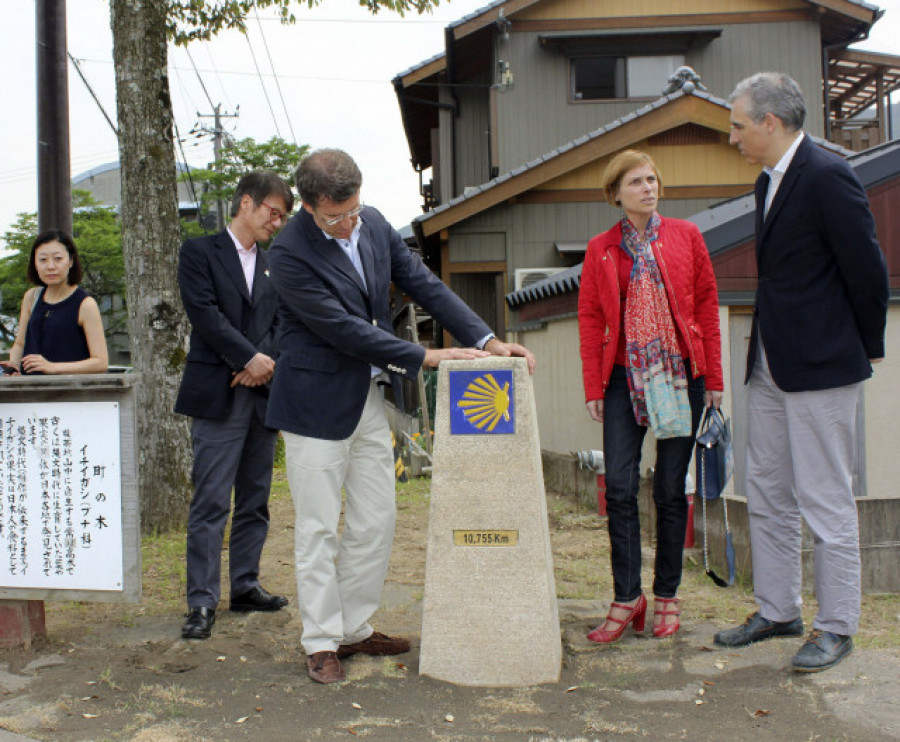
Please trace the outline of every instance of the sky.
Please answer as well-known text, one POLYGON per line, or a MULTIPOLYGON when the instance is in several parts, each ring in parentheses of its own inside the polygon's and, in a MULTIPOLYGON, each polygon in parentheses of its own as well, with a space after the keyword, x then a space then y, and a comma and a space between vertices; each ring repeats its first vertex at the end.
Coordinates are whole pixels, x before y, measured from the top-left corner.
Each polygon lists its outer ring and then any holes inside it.
MULTIPOLYGON (((169 79, 176 122, 188 164, 203 167, 213 160, 212 137, 189 134, 197 124, 211 128, 213 107, 220 104, 223 113, 240 115, 226 119, 224 128, 234 137, 264 141, 275 135, 313 147, 334 146, 347 150, 359 163, 364 178, 362 200, 379 208, 398 229, 422 211, 417 175, 413 170, 391 79, 443 50, 445 26, 488 4, 488 0, 444 0, 432 14, 400 16, 384 11, 373 17, 353 0, 324 0, 313 10, 295 4, 296 25, 282 26, 269 11, 250 16, 247 36, 235 31, 224 32, 209 42, 194 42, 188 47, 169 47, 169 79)), ((0 115, 0 239, 20 213, 37 211, 35 64, 35 0, 5 0, 0 42, 4 58, 3 111, 0 115)), ((115 88, 108 0, 68 0, 68 47, 107 113, 115 121, 115 88)), ((71 176, 118 159, 116 139, 104 116, 70 62, 69 69, 71 176)), ((873 28, 870 38, 854 47, 900 55, 900 0, 881 0, 875 3, 887 12, 873 28)))

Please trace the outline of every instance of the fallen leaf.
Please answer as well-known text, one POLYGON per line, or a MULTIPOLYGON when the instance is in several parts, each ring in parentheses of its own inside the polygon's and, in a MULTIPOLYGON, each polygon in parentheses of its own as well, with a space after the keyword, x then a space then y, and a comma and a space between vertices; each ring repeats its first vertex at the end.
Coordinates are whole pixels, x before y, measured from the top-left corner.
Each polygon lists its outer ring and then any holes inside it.
POLYGON ((348 732, 353 735, 358 735, 358 732, 354 729, 352 727, 348 727, 348 732))
POLYGON ((701 705, 705 702, 702 700, 697 699, 696 701, 695 699, 695 704, 697 705, 701 705))
POLYGON ((454 721, 454 717, 452 714, 448 714, 444 716, 446 722, 452 722, 454 721))
POLYGON ((577 686, 572 686, 568 688, 567 688, 565 692, 568 693, 576 690, 579 689, 580 686, 579 686, 575 685, 577 686))
POLYGON ((715 681, 705 680, 703 681, 704 685, 714 685, 716 684, 715 681))
POLYGON ((263 707, 259 706, 257 707, 255 707, 254 710, 259 713, 260 713, 263 711, 263 707))
POLYGON ((359 703, 353 702, 352 701, 351 705, 353 708, 362 710, 362 706, 359 703))
POLYGON ((700 688, 698 692, 698 694, 702 696, 703 695, 705 694, 705 688, 700 688))
POLYGON ((716 662, 715 665, 716 668, 721 670, 724 669, 725 665, 723 662, 716 662))
POLYGON ((751 716, 758 717, 756 718, 770 715, 770 711, 765 709, 757 709, 751 716))
POLYGON ((406 670, 407 668, 405 664, 401 663, 396 663, 396 668, 400 670, 406 670))
POLYGON ((222 662, 226 661, 226 657, 225 655, 221 655, 216 658, 217 663, 218 662, 222 662))
POLYGON ((247 719, 250 717, 244 716, 236 720, 235 724, 242 724, 247 721, 247 719))
POLYGON ((244 656, 240 656, 239 659, 240 662, 245 663, 247 662, 247 658, 244 656))
POLYGON ((82 717, 87 719, 98 718, 98 715, 94 714, 86 713, 82 713, 82 717))

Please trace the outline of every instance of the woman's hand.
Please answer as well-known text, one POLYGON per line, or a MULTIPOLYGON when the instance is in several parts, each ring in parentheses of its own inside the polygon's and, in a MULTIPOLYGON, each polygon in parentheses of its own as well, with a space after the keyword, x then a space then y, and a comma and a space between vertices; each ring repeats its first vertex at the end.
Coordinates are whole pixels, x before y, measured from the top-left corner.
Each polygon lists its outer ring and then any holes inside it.
POLYGON ((705 391, 705 407, 715 407, 716 409, 720 409, 723 399, 724 393, 720 391, 705 391))
POLYGON ((599 423, 603 423, 603 402, 602 398, 597 400, 590 400, 586 402, 586 408, 592 420, 599 423))
POLYGON ((56 372, 56 364, 48 361, 42 355, 36 354, 30 354, 23 357, 21 364, 24 371, 30 374, 34 373, 53 374, 56 372))
POLYGON ((14 364, 8 361, 0 361, 0 371, 4 375, 19 375, 19 371, 18 367, 14 364))

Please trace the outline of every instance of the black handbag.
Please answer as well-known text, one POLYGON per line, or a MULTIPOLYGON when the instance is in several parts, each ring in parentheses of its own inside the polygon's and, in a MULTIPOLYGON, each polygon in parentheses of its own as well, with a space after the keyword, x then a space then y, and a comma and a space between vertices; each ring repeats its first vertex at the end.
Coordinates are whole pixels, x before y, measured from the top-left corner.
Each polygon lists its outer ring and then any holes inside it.
POLYGON ((735 555, 731 531, 728 523, 727 500, 722 494, 733 473, 733 454, 730 421, 715 407, 706 407, 696 437, 696 475, 698 491, 702 504, 703 542, 703 552, 705 573, 720 587, 726 587, 733 584, 735 579, 735 555), (721 499, 722 504, 726 537, 726 558, 728 570, 728 582, 721 578, 710 568, 708 559, 707 508, 707 501, 721 499))

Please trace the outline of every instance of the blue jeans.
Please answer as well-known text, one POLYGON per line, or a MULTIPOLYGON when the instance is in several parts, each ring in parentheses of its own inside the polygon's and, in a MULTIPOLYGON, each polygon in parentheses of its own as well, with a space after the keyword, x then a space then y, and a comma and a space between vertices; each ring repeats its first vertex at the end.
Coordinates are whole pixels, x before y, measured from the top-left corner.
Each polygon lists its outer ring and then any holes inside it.
MULTIPOLYGON (((615 364, 606 393, 603 413, 604 459, 606 474, 606 497, 615 601, 626 602, 636 599, 641 594, 641 558, 640 525, 637 496, 640 480, 640 453, 647 428, 637 424, 632 407, 625 367, 615 364)), ((688 510, 685 488, 685 480, 694 445, 694 436, 657 440, 653 493, 657 513, 656 528, 657 538, 653 595, 663 598, 675 597, 681 579, 683 550, 688 510)), ((693 431, 698 428, 703 409, 704 391, 704 377, 693 378, 686 367, 693 431)))

